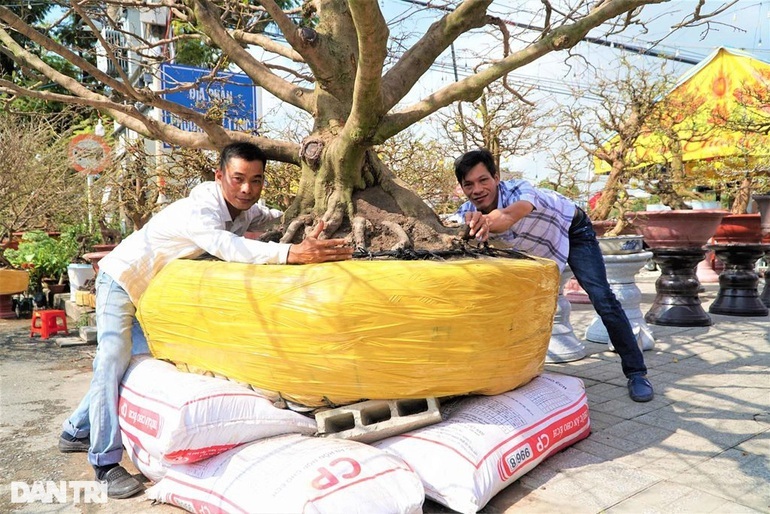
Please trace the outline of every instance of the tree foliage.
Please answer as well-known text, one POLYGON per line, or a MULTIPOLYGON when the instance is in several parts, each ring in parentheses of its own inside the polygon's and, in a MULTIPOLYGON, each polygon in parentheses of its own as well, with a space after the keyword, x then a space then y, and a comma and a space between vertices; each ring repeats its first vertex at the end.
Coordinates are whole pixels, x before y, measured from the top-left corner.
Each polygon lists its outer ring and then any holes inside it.
MULTIPOLYGON (((491 9, 492 0, 462 0, 434 12, 434 21, 415 37, 403 38, 396 25, 390 27, 377 0, 310 0, 299 10, 284 10, 276 0, 262 0, 258 4, 236 0, 161 0, 156 4, 172 18, 195 28, 194 32, 169 35, 161 28, 148 34, 128 34, 122 17, 138 4, 131 0, 114 0, 108 3, 62 2, 64 17, 77 16, 98 37, 97 48, 67 46, 47 31, 40 30, 9 9, 0 5, 0 50, 37 82, 22 82, 0 79, 0 90, 13 99, 21 97, 91 106, 106 114, 128 130, 174 145, 202 149, 219 149, 233 140, 250 140, 264 149, 270 158, 300 167, 297 195, 286 211, 285 243, 303 237, 303 223, 288 222, 324 217, 327 235, 351 229, 368 204, 391 203, 406 219, 439 232, 443 229, 434 212, 380 158, 374 148, 444 108, 461 101, 474 102, 494 83, 503 80, 511 72, 553 52, 569 51, 597 26, 606 33, 616 33, 631 25, 644 25, 643 6, 666 0, 589 0, 567 1, 543 0, 527 28, 513 28, 503 17, 515 18, 517 8, 491 9), (312 130, 298 142, 224 129, 220 117, 166 101, 162 91, 148 89, 147 76, 157 75, 159 65, 171 57, 165 48, 182 40, 203 38, 219 55, 210 74, 198 82, 176 86, 182 90, 198 89, 202 82, 214 80, 217 72, 235 65, 268 93, 313 118, 312 130), (416 100, 408 95, 450 45, 466 37, 475 42, 482 32, 494 30, 500 43, 470 75, 431 91, 416 100), (63 72, 40 58, 58 56, 101 85, 96 87, 63 72), (164 110, 200 128, 200 132, 190 132, 158 120, 157 110, 164 110), (111 76, 92 64, 98 50, 117 72, 111 76), (263 28, 269 22, 279 30, 283 41, 265 36, 263 28), (141 82, 123 68, 124 60, 139 65, 141 82), (122 32, 125 37, 109 40, 102 35, 101 28, 122 32), (27 38, 29 45, 18 44, 19 37, 27 38)), ((703 23, 711 15, 699 4, 683 23, 703 23)))
POLYGON ((56 230, 62 224, 82 222, 86 216, 85 190, 86 177, 73 171, 68 164, 68 143, 74 131, 61 131, 62 125, 70 125, 68 111, 52 117, 32 116, 0 113, 0 241, 16 232, 37 229, 48 231, 56 230))
POLYGON ((548 117, 550 113, 525 100, 524 96, 531 92, 532 88, 513 94, 510 88, 500 83, 493 83, 488 86, 477 100, 468 103, 458 102, 452 109, 437 113, 437 125, 442 136, 450 142, 449 150, 456 156, 476 148, 486 148, 491 152, 499 170, 502 160, 513 156, 524 155, 542 149, 545 139, 545 132, 536 120, 548 117))

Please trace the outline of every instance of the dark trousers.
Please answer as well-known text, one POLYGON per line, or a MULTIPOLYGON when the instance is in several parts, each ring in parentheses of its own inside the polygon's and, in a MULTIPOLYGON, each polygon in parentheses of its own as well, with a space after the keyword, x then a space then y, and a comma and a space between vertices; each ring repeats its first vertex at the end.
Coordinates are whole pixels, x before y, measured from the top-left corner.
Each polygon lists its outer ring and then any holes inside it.
POLYGON ((578 208, 569 230, 569 251, 568 264, 577 281, 587 294, 594 308, 605 326, 612 344, 620 356, 623 373, 628 377, 646 374, 647 370, 641 350, 638 345, 629 320, 611 289, 607 279, 605 266, 598 242, 590 220, 584 211, 578 208))

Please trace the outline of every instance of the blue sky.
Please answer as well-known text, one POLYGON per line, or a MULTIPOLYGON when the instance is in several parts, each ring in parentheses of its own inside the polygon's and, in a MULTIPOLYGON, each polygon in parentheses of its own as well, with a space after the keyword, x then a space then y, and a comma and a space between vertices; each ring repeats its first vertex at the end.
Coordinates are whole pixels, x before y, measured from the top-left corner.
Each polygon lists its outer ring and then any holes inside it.
MULTIPOLYGON (((679 23, 692 12, 698 2, 689 0, 674 0, 668 3, 644 7, 641 18, 648 20, 646 30, 632 29, 606 38, 619 44, 614 48, 587 43, 580 44, 574 49, 600 70, 615 71, 618 58, 624 53, 619 48, 620 44, 646 48, 670 55, 699 62, 720 46, 744 50, 763 60, 770 62, 770 1, 742 0, 722 13, 711 19, 709 23, 671 31, 671 27, 679 23)), ((582 70, 579 60, 573 60, 574 67, 564 65, 565 53, 558 51, 514 72, 511 76, 525 86, 534 85, 542 90, 537 100, 554 104, 572 101, 569 85, 587 85, 592 75, 582 70)), ((546 154, 535 154, 509 161, 509 166, 517 171, 522 171, 526 179, 536 182, 550 176, 546 154)), ((514 21, 538 25, 538 20, 532 15, 540 5, 539 1, 495 2, 491 10, 503 14, 498 5, 515 5, 522 8, 514 21)), ((473 62, 472 51, 479 51, 480 43, 478 38, 472 38, 469 43, 459 42, 456 46, 457 61, 462 69, 473 62)), ((659 58, 626 53, 636 66, 657 68, 662 64, 659 58)), ((666 71, 676 78, 688 71, 694 64, 667 61, 666 71)), ((451 65, 445 65, 434 73, 442 78, 426 78, 424 82, 453 80, 451 65)), ((707 1, 702 13, 710 12, 726 4, 722 1, 707 1)), ((589 36, 601 37, 605 31, 597 28, 589 36)), ((409 5, 401 0, 387 4, 391 9, 397 4, 409 5)), ((452 62, 448 54, 440 59, 448 64, 452 62)), ((586 168, 586 178, 590 175, 586 168)))

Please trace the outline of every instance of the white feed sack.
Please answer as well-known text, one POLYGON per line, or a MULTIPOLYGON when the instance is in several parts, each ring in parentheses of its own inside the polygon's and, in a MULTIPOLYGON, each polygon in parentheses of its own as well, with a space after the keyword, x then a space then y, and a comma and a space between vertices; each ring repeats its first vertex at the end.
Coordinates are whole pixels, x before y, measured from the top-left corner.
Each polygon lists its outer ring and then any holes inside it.
POLYGON ((313 434, 317 431, 315 420, 292 411, 276 408, 268 399, 238 384, 221 379, 181 372, 169 363, 144 356, 134 357, 121 383, 119 406, 119 420, 124 443, 141 472, 143 461, 152 478, 162 471, 162 465, 194 462, 219 454, 238 445, 268 437, 290 433, 313 434))
POLYGON ((579 378, 545 373, 521 388, 496 396, 477 396, 461 400, 442 409, 445 420, 440 423, 377 442, 373 445, 400 457, 422 478, 427 497, 454 510, 465 513, 474 513, 483 508, 492 497, 551 455, 588 436, 590 432, 590 422, 584 386, 579 378))
POLYGON ((210 512, 318 514, 392 514, 421 512, 425 495, 421 480, 400 458, 364 444, 346 440, 314 438, 297 435, 285 435, 257 441, 231 450, 218 456, 192 464, 170 466, 164 478, 145 492, 150 499, 179 506, 191 512, 210 512))
POLYGON ((153 482, 158 482, 165 474, 170 464, 164 464, 161 460, 154 457, 147 452, 136 440, 129 437, 125 432, 121 431, 122 441, 128 456, 138 471, 147 478, 153 482))

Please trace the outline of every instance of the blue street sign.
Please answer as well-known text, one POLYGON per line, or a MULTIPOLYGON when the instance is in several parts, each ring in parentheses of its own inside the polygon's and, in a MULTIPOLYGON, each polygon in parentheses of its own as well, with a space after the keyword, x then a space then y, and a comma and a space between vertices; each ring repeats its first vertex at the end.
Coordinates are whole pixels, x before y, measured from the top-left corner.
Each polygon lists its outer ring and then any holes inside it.
MULTIPOLYGON (((242 73, 219 72, 215 79, 194 84, 212 71, 211 70, 180 65, 164 64, 161 67, 161 86, 163 90, 185 88, 180 91, 166 93, 162 96, 167 100, 203 113, 214 107, 224 110, 223 127, 229 130, 251 132, 256 132, 258 116, 258 90, 249 77, 242 73), (196 85, 189 89, 192 84, 196 85)), ((203 132, 195 123, 182 119, 167 111, 163 111, 162 121, 186 131, 203 132)))

